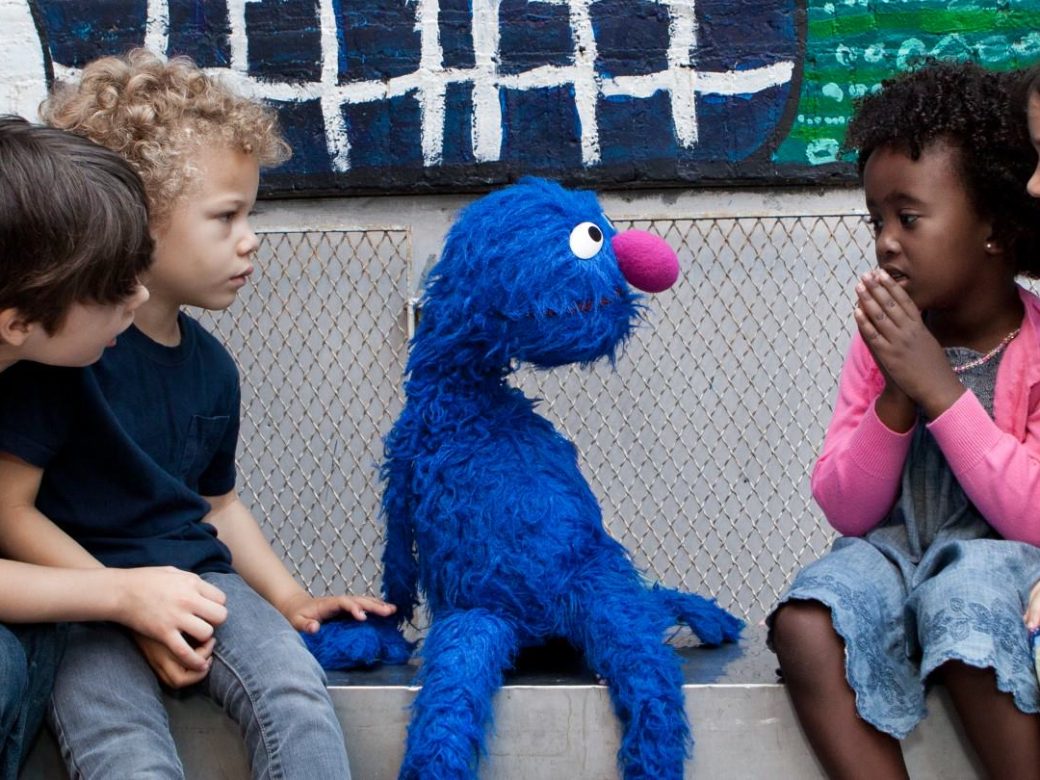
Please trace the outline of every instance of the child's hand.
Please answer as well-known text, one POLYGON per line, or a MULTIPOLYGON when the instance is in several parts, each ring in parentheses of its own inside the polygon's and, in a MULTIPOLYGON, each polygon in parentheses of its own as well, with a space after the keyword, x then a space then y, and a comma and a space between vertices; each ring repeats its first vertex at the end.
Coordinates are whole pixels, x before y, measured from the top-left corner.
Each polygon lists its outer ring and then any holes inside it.
POLYGON ((142 568, 110 570, 117 579, 117 604, 113 619, 129 627, 136 633, 161 643, 181 666, 195 670, 201 669, 206 659, 190 643, 204 646, 213 635, 214 627, 223 623, 227 616, 224 593, 195 574, 170 567, 146 567, 142 568))
POLYGON ((1040 582, 1036 582, 1030 593, 1029 602, 1025 613, 1023 617, 1026 627, 1031 631, 1040 628, 1040 582))
POLYGON ((863 274, 856 288, 858 303, 854 316, 860 332, 879 365, 888 377, 932 419, 938 417, 962 395, 965 389, 951 369, 942 348, 923 321, 920 312, 907 293, 882 269, 863 274))
POLYGON ((149 665, 163 684, 172 689, 187 687, 203 680, 209 672, 212 664, 212 655, 216 639, 212 637, 193 651, 199 658, 199 663, 192 662, 191 666, 185 666, 170 650, 166 645, 148 637, 136 633, 132 636, 149 665))
POLYGON ((342 612, 350 613, 356 620, 366 620, 368 611, 384 617, 394 613, 397 608, 375 597, 346 595, 314 597, 304 592, 288 600, 280 606, 280 610, 296 630, 311 633, 317 632, 322 622, 342 612))

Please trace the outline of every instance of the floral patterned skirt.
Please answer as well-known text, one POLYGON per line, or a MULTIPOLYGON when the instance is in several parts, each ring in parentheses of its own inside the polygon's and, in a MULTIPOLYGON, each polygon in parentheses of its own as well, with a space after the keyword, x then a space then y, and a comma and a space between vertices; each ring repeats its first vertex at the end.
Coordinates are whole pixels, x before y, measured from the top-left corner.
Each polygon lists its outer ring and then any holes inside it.
POLYGON ((1031 545, 994 538, 937 538, 916 563, 905 549, 905 528, 884 526, 864 538, 843 537, 835 542, 831 551, 801 571, 780 601, 814 600, 831 609, 833 625, 846 645, 846 676, 855 694, 858 714, 879 729, 901 740, 924 718, 927 677, 944 662, 957 659, 974 667, 995 669, 999 689, 1012 695, 1020 711, 1040 713, 1040 695, 1029 636, 1022 619, 1031 587, 1040 579, 1040 549, 1031 545))

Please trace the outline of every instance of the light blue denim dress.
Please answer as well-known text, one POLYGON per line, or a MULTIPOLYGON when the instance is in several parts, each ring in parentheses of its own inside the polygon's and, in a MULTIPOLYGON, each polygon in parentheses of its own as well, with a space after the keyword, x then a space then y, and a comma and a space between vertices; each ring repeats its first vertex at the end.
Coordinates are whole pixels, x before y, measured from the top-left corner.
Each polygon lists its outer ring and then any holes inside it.
MULTIPOLYGON (((834 627, 846 644, 846 675, 855 694, 858 714, 877 728, 901 740, 924 718, 927 675, 950 659, 958 659, 978 668, 995 668, 999 689, 1012 694, 1017 708, 1026 713, 1040 712, 1040 696, 1029 637, 1022 618, 1031 588, 1040 577, 1040 547, 1001 539, 966 497, 922 418, 916 428, 903 472, 901 493, 885 522, 864 537, 841 537, 827 554, 801 571, 779 602, 814 599, 830 608, 834 627)), ((963 385, 972 390, 991 415, 998 358, 959 374, 963 385)), ((945 350, 952 366, 980 357, 976 352, 958 347, 945 350)))

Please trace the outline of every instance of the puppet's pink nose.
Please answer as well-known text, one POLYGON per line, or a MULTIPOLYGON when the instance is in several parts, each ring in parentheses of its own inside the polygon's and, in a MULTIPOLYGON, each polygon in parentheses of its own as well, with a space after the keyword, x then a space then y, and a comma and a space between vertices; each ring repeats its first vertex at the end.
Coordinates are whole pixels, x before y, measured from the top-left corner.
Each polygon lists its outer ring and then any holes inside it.
POLYGON ((672 286, 678 277, 679 269, 677 256, 666 241, 659 237, 639 230, 629 230, 613 236, 612 245, 620 269, 626 280, 633 286, 645 292, 654 293, 663 291, 672 286))

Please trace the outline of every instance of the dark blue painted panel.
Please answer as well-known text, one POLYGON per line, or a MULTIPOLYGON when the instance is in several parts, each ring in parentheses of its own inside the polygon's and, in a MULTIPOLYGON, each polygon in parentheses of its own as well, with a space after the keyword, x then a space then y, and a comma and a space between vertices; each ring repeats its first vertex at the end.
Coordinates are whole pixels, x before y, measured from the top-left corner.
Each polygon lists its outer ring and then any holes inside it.
POLYGON ((472 101, 472 86, 464 83, 456 83, 448 86, 446 96, 446 107, 444 131, 444 148, 441 161, 446 165, 457 164, 468 164, 474 161, 471 136, 473 106, 472 101))
POLYGON ((696 7, 698 38, 694 58, 696 66, 701 71, 724 71, 734 69, 744 70, 781 61, 799 59, 798 38, 791 0, 755 0, 753 12, 744 4, 717 0, 713 2, 697 2, 696 7))
POLYGON ((143 44, 147 17, 147 0, 95 0, 91 2, 70 2, 66 0, 35 0, 45 29, 42 38, 48 44, 53 61, 64 65, 79 67, 100 56, 121 52, 143 44))
POLYGON ((351 169, 366 170, 403 166, 422 166, 419 107, 412 93, 389 100, 349 105, 343 109, 350 145, 351 169))
POLYGON ((169 20, 168 55, 186 55, 203 67, 227 67, 230 63, 230 28, 226 4, 202 0, 169 0, 168 5, 169 20))
POLYGON ((315 52, 320 52, 321 37, 318 0, 262 0, 262 2, 250 2, 245 5, 246 26, 248 31, 249 72, 260 78, 293 82, 318 81, 321 74, 321 59, 315 57, 315 52))
POLYGON ((475 61, 473 50, 472 27, 472 5, 470 0, 441 0, 439 17, 440 33, 440 41, 443 54, 443 65, 447 68, 468 68, 473 66, 475 61))
POLYGON ((660 91, 647 98, 639 99, 623 96, 602 98, 597 108, 603 164, 623 164, 629 161, 643 161, 653 159, 666 159, 678 155, 679 151, 670 120, 670 95, 666 92, 660 91))
POLYGON ((567 6, 521 0, 502 0, 500 8, 500 69, 502 73, 512 74, 547 65, 567 65, 573 61, 573 42, 569 24, 569 14, 567 6))
POLYGON ((312 172, 329 170, 331 162, 327 147, 322 109, 319 99, 301 102, 289 102, 269 101, 271 105, 279 112, 280 123, 286 139, 293 151, 292 157, 276 170, 280 173, 306 174, 312 172))
POLYGON ((697 101, 698 124, 700 135, 697 146, 688 152, 688 158, 699 161, 720 160, 739 161, 751 155, 759 149, 779 122, 789 91, 789 87, 776 87, 751 95, 724 96, 712 95, 699 97, 697 101))
POLYGON ((645 0, 603 0, 592 5, 590 11, 597 47, 597 71, 608 77, 653 73, 667 68, 667 53, 670 39, 669 30, 670 17, 667 6, 645 0))
POLYGON ((581 166, 581 136, 573 86, 525 90, 502 90, 503 160, 507 162, 520 163, 531 170, 541 172, 581 166))
POLYGON ((376 80, 414 73, 419 66, 421 41, 416 25, 417 3, 400 0, 365 0, 361 2, 349 2, 345 0, 333 0, 338 27, 337 34, 339 41, 339 72, 341 81, 376 80))

